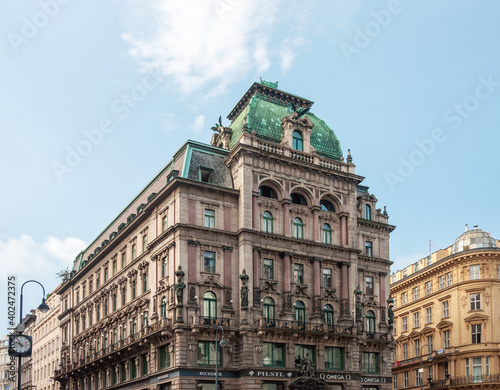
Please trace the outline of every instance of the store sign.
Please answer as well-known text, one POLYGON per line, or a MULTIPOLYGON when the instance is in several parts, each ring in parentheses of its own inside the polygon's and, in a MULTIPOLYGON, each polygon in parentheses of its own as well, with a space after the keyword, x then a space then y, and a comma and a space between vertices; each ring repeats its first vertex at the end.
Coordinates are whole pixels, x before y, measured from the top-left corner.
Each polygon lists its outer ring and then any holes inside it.
POLYGON ((388 377, 363 376, 359 379, 363 383, 392 383, 392 377, 388 377))
POLYGON ((319 373, 321 374, 317 375, 320 379, 328 381, 346 381, 359 380, 359 376, 358 375, 342 373, 319 373))
POLYGON ((260 377, 284 378, 288 378, 295 377, 295 372, 288 371, 283 371, 263 370, 248 370, 243 372, 243 376, 260 377))

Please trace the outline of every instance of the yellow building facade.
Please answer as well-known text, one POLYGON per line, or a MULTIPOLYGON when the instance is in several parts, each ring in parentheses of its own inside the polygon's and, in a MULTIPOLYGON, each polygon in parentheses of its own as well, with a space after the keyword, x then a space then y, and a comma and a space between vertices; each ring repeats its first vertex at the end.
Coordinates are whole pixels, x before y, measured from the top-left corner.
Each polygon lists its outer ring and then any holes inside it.
POLYGON ((397 345, 396 351, 392 358, 393 389, 415 389, 423 387, 433 389, 468 389, 500 389, 500 327, 495 327, 495 321, 499 321, 500 307, 500 242, 476 226, 459 236, 452 246, 435 252, 391 276, 391 295, 394 300, 394 335, 397 345))

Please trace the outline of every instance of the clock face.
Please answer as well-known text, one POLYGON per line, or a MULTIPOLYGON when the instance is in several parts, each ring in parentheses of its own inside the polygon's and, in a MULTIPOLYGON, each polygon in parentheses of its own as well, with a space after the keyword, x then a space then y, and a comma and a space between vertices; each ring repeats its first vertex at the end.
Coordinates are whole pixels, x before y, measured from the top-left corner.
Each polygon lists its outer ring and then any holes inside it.
POLYGON ((28 352, 31 348, 31 340, 30 338, 26 336, 21 335, 16 337, 15 336, 14 344, 14 350, 18 353, 23 353, 28 352))

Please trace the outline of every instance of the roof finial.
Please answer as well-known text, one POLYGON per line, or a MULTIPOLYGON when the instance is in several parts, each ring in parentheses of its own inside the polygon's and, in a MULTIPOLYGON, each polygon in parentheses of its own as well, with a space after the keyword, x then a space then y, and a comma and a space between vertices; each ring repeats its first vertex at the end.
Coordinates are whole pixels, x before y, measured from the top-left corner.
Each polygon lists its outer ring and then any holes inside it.
POLYGON ((348 149, 348 153, 347 160, 348 163, 352 163, 353 160, 352 157, 350 149, 348 149))
POLYGON ((465 232, 469 231, 468 230, 468 224, 465 224, 465 232))

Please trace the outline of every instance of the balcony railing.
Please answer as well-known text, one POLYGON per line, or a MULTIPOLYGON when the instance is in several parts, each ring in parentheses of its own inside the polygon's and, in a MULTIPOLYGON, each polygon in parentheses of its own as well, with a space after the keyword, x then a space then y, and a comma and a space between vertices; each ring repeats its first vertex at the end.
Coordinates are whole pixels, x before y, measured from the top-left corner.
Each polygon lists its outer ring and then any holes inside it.
POLYGON ((216 326, 229 327, 230 325, 230 319, 228 318, 215 318, 199 316, 199 324, 201 325, 216 326))
POLYGON ((367 333, 366 335, 367 339, 374 340, 379 340, 384 341, 389 340, 389 335, 386 333, 382 333, 376 332, 378 333, 367 333))
POLYGON ((297 321, 281 320, 274 320, 263 318, 261 318, 259 326, 262 328, 280 329, 297 331, 314 332, 328 333, 345 334, 352 335, 352 330, 350 326, 344 326, 320 323, 314 323, 297 321))
POLYGON ((430 387, 432 389, 445 388, 449 386, 453 386, 470 385, 478 384, 479 385, 485 383, 500 383, 500 375, 496 374, 497 375, 484 375, 464 377, 452 378, 448 380, 444 379, 431 382, 430 387))

